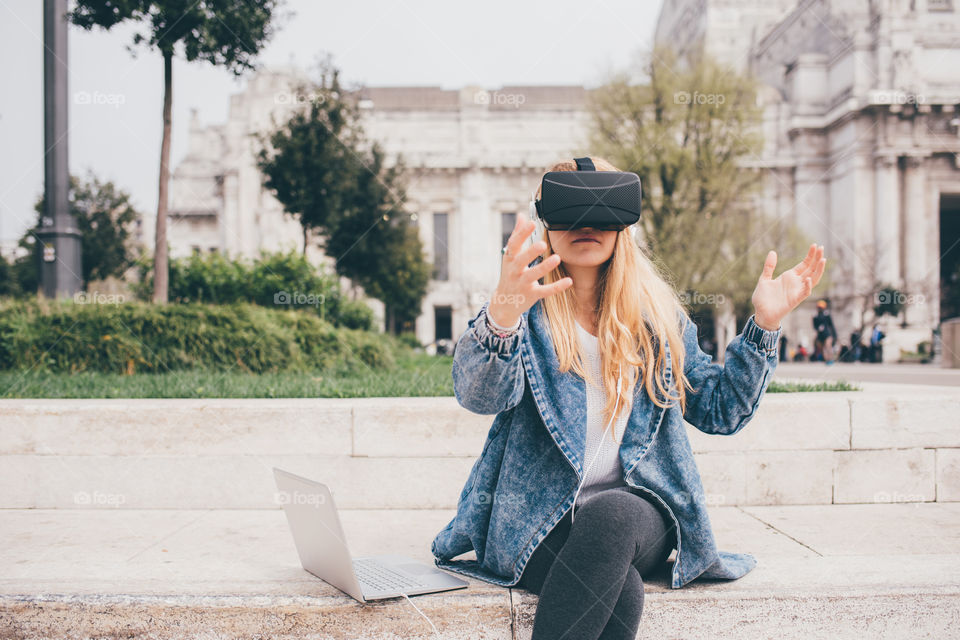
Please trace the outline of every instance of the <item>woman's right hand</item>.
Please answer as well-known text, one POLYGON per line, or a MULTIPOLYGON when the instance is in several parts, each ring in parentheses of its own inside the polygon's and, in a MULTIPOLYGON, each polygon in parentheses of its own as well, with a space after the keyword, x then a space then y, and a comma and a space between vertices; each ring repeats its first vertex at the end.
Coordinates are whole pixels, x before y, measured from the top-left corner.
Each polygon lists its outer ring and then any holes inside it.
POLYGON ((573 285, 573 278, 567 277, 546 285, 540 284, 538 280, 554 269, 561 261, 559 254, 553 254, 534 267, 527 266, 547 249, 547 244, 542 240, 524 248, 523 244, 537 226, 534 222, 522 216, 517 216, 516 224, 507 243, 507 251, 503 256, 500 279, 492 297, 487 311, 493 321, 503 326, 514 326, 523 314, 540 299, 563 291, 573 285))

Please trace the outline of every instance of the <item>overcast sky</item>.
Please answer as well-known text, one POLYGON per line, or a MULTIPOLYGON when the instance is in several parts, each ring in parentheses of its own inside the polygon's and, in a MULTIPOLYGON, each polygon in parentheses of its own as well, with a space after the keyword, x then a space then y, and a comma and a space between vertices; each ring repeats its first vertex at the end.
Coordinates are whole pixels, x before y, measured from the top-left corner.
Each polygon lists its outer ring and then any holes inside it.
MULTIPOLYGON (((472 5, 440 0, 403 0, 324 2, 317 0, 285 0, 275 36, 258 58, 263 66, 295 64, 308 69, 321 53, 330 53, 345 82, 376 86, 437 85, 450 90, 472 83, 491 89, 510 84, 581 84, 593 87, 609 70, 621 68, 650 46, 662 0, 603 0, 596 2, 493 0, 472 5)), ((88 33, 71 26, 69 34, 69 94, 90 96, 89 104, 70 103, 69 154, 72 174, 85 174, 88 169, 132 194, 135 206, 144 213, 156 210, 162 107, 162 58, 141 48, 133 56, 126 50, 136 29, 124 27, 88 33)), ((0 183, 0 244, 14 241, 35 221, 33 206, 43 183, 42 0, 0 0, 0 183)), ((197 108, 202 123, 219 123, 225 119, 230 94, 241 91, 246 81, 204 63, 190 63, 175 58, 172 158, 174 168, 187 149, 187 123, 191 108, 197 108)))

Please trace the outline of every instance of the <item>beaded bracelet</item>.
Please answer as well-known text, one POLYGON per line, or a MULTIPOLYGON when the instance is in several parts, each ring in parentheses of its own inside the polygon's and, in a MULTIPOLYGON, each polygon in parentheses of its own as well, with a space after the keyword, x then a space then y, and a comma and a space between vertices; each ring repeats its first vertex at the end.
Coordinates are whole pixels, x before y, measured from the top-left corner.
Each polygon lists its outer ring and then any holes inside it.
POLYGON ((500 338, 506 338, 511 336, 517 332, 521 323, 518 321, 517 325, 513 328, 507 329, 502 329, 497 326, 489 315, 489 313, 485 313, 485 320, 488 328, 492 333, 500 338))

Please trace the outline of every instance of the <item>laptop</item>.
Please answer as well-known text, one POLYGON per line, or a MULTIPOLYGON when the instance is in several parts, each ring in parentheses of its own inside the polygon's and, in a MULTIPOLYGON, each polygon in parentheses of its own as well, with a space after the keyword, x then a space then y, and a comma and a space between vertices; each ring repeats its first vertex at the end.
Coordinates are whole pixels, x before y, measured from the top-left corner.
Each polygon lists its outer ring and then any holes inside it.
POLYGON ((467 582, 435 567, 418 562, 405 556, 388 554, 353 558, 350 553, 332 495, 327 486, 274 467, 273 471, 279 494, 303 569, 363 603, 390 598, 460 589, 469 586, 467 582))

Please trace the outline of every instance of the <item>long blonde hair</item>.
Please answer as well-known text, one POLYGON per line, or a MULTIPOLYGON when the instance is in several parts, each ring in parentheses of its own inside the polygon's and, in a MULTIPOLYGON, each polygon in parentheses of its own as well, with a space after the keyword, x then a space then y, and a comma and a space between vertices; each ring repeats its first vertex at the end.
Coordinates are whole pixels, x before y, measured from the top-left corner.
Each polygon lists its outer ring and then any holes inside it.
MULTIPOLYGON (((634 241, 628 228, 617 234, 613 255, 600 269, 598 339, 601 362, 601 379, 607 396, 603 412, 605 425, 611 420, 617 400, 618 365, 622 362, 624 386, 618 414, 625 406, 629 408, 639 373, 649 396, 657 406, 666 407, 676 401, 685 412, 686 400, 685 387, 691 387, 684 374, 684 352, 680 319, 686 314, 681 298, 634 241), (664 336, 670 345, 672 375, 679 395, 671 395, 664 380, 666 360, 662 349, 658 349, 654 360, 654 336, 664 336), (666 398, 666 403, 658 401, 654 384, 666 398)), ((581 346, 575 328, 576 297, 571 286, 560 293, 542 299, 562 373, 572 370, 590 384, 594 384, 586 374, 581 346)), ((548 284, 570 276, 562 263, 544 276, 543 283, 548 284)), ((620 171, 608 161, 599 157, 591 157, 597 170, 620 171)), ((576 164, 571 160, 552 165, 549 171, 577 171, 576 164)), ((543 260, 555 252, 545 230, 542 235, 547 245, 543 260)))

